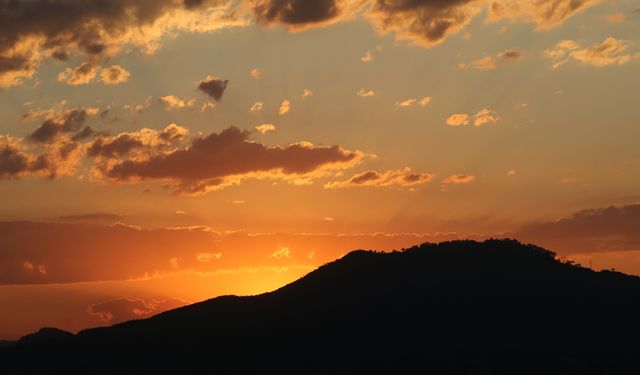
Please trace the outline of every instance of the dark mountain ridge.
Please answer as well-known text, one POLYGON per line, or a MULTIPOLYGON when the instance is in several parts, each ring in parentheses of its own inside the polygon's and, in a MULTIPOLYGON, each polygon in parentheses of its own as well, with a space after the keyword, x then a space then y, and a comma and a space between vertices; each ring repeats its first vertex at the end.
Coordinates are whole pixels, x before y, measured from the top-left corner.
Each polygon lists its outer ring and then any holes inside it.
POLYGON ((604 374, 638 372, 640 352, 640 278, 610 271, 595 271, 557 260, 552 252, 512 240, 489 240, 484 242, 460 241, 421 245, 401 251, 386 253, 358 250, 323 266, 297 281, 270 293, 248 297, 225 296, 166 312, 145 320, 127 322, 113 327, 85 330, 73 336, 60 336, 41 342, 18 344, 0 351, 0 364, 14 374, 43 372, 64 374, 83 373, 105 374, 120 373, 295 373, 300 374, 381 373, 566 374, 604 374))

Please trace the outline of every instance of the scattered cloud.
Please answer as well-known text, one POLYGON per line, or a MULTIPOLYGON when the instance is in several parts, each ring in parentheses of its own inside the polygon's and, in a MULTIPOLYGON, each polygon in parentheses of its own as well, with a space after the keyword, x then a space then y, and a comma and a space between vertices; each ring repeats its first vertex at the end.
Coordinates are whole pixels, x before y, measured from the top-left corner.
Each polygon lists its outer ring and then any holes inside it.
POLYGON ((367 51, 365 55, 360 58, 361 61, 366 63, 368 62, 372 62, 375 58, 373 51, 367 51))
POLYGON ((148 96, 144 103, 126 104, 123 107, 124 109, 129 111, 133 111, 137 113, 141 113, 152 106, 152 96, 148 96))
POLYGON ((198 86, 198 90, 203 92, 216 101, 220 101, 227 87, 229 80, 225 80, 211 75, 208 75, 206 78, 199 82, 198 86))
POLYGON ((304 89, 302 96, 300 96, 304 99, 313 96, 314 92, 309 89, 304 89))
POLYGON ((472 175, 459 174, 455 174, 447 177, 443 180, 442 181, 443 184, 466 184, 471 183, 475 181, 476 177, 472 175))
POLYGON ((264 103, 262 102, 256 102, 250 107, 250 111, 252 112, 256 112, 259 111, 263 109, 264 103))
POLYGON ((559 42, 552 48, 544 51, 544 56, 552 60, 552 66, 554 69, 563 65, 572 59, 591 66, 602 67, 613 65, 622 65, 630 61, 633 57, 626 52, 630 46, 629 42, 611 37, 607 37, 602 43, 593 45, 583 48, 576 42, 571 40, 564 40, 559 42))
POLYGON ((584 10, 601 2, 601 0, 557 0, 535 1, 501 0, 492 0, 489 4, 489 10, 487 20, 493 22, 504 19, 512 21, 522 20, 537 23, 536 30, 538 31, 551 29, 562 25, 567 19, 584 10))
POLYGON ((266 123, 264 124, 262 124, 255 127, 256 131, 257 131, 262 134, 266 134, 266 133, 275 131, 276 129, 275 125, 266 123))
POLYGON ((108 85, 113 85, 123 83, 127 81, 131 73, 119 65, 112 65, 111 67, 102 69, 100 76, 100 80, 104 83, 108 85))
POLYGON ((571 55, 575 60, 598 67, 602 67, 612 65, 622 65, 631 60, 631 55, 625 53, 630 45, 629 42, 616 39, 612 37, 609 37, 600 44, 590 46, 586 48, 573 51, 571 55))
POLYGON ((373 90, 367 89, 369 90, 361 89, 357 92, 357 96, 364 97, 372 97, 376 95, 376 94, 373 90))
POLYGON ((467 114, 454 114, 450 116, 446 119, 446 121, 447 125, 454 126, 464 126, 468 125, 470 120, 470 116, 467 114))
POLYGON ((473 68, 479 70, 492 70, 497 68, 499 61, 514 62, 520 60, 524 56, 524 52, 514 49, 510 49, 497 53, 495 57, 490 55, 486 55, 483 57, 468 63, 461 63, 457 66, 462 69, 473 68))
POLYGON ((258 68, 255 68, 250 71, 250 76, 254 79, 259 80, 263 78, 263 72, 262 70, 258 68))
POLYGON ((66 83, 73 86, 82 85, 90 83, 95 79, 97 75, 99 70, 99 66, 94 63, 90 62, 85 62, 74 68, 67 68, 62 72, 58 74, 57 80, 60 82, 66 83))
POLYGON ((215 107, 215 103, 211 101, 207 100, 208 101, 203 102, 200 108, 200 112, 204 112, 210 109, 214 109, 215 107))
POLYGON ((284 115, 288 113, 290 111, 291 105, 290 101, 286 99, 284 99, 281 103, 278 110, 278 114, 280 115, 284 115))
POLYGON ((411 98, 396 102, 396 107, 400 107, 398 108, 405 107, 411 107, 417 104, 418 105, 422 107, 425 107, 431 102, 432 98, 428 96, 429 97, 415 98, 411 98))
POLYGON ((163 104, 165 110, 169 111, 177 109, 182 109, 188 107, 193 107, 195 104, 195 99, 192 98, 187 100, 184 100, 174 95, 167 95, 159 98, 158 97, 158 101, 163 104))
POLYGON ((218 253, 199 253, 196 258, 197 262, 204 263, 209 263, 213 261, 218 260, 222 258, 222 253, 220 252, 216 252, 218 253))
POLYGON ((422 173, 414 172, 410 167, 406 167, 398 170, 390 170, 383 172, 379 172, 371 170, 357 174, 347 180, 331 182, 324 185, 325 189, 334 189, 361 186, 390 187, 388 186, 404 187, 422 184, 429 182, 434 176, 429 173, 422 173))
POLYGON ((475 116, 474 123, 475 126, 482 126, 486 125, 493 124, 499 121, 499 117, 497 115, 492 109, 484 108, 477 112, 475 116))
POLYGON ((292 258, 291 250, 287 247, 282 247, 277 250, 271 254, 270 253, 269 257, 277 259, 292 258))
MULTIPOLYGON (((485 108, 478 111, 474 116, 473 126, 479 127, 486 125, 493 124, 499 121, 499 116, 492 110, 488 108, 485 108)), ((470 124, 471 118, 468 114, 458 113, 459 114, 454 114, 448 117, 446 120, 447 125, 452 126, 466 126, 470 124)))

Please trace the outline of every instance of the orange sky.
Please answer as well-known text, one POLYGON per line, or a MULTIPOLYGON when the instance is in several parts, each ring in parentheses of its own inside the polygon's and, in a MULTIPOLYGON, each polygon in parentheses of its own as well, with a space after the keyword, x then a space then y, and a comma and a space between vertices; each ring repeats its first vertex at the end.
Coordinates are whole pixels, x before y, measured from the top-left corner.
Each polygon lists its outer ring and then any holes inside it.
POLYGON ((501 0, 277 0, 37 1, 0 4, 0 305, 0 338, 16 338, 47 324, 72 331, 144 316, 225 293, 252 294, 274 289, 356 248, 390 251, 429 241, 511 237, 543 246, 582 264, 640 274, 640 164, 637 89, 640 85, 640 9, 636 1, 563 0, 523 1, 501 0))

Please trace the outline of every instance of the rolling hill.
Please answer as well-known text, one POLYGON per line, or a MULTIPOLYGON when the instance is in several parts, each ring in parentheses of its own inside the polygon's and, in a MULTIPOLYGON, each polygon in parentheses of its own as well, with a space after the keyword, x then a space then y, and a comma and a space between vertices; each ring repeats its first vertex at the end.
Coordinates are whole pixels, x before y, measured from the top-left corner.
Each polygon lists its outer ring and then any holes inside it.
POLYGON ((115 326, 82 331, 75 335, 56 334, 48 339, 17 343, 0 351, 0 366, 11 374, 45 373, 50 374, 134 374, 247 374, 260 373, 315 374, 392 373, 547 374, 591 374, 640 373, 640 278, 611 271, 595 271, 557 260, 552 252, 512 240, 489 240, 484 242, 459 241, 420 245, 409 249, 388 253, 358 250, 319 268, 299 280, 270 293, 248 297, 224 296, 163 313, 148 319, 128 322, 115 326))

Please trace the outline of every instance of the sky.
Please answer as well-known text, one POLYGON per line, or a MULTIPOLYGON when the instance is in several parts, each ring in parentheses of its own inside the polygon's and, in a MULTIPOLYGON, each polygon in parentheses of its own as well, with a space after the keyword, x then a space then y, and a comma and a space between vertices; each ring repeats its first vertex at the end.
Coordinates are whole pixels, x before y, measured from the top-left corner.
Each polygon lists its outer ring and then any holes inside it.
POLYGON ((354 249, 394 250, 426 242, 507 237, 544 246, 564 258, 598 269, 615 269, 640 276, 640 123, 637 110, 640 81, 640 2, 629 0, 127 0, 0 1, 0 305, 0 338, 13 339, 46 325, 73 331, 148 316, 164 310, 224 294, 256 294, 275 289, 354 249))

